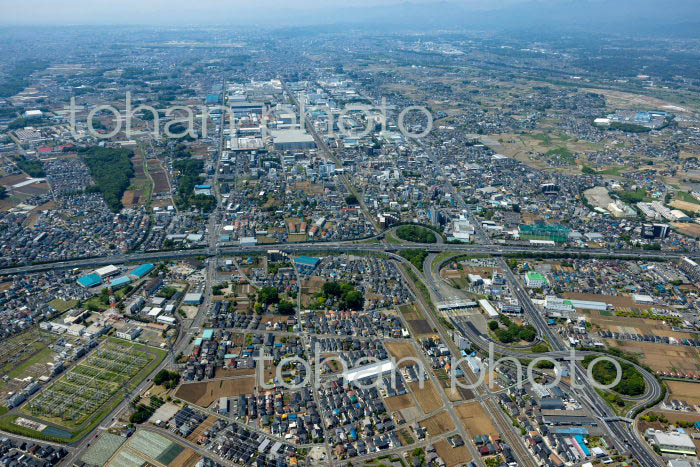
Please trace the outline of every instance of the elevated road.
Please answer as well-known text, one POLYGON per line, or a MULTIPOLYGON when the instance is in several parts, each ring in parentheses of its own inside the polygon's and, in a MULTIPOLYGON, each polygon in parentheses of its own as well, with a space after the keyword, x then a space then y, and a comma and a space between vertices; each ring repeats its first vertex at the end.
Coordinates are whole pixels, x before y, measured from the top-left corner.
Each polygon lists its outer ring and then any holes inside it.
POLYGON ((194 257, 208 257, 222 255, 242 255, 254 253, 263 253, 270 249, 280 249, 290 252, 355 251, 394 252, 405 249, 420 248, 430 252, 437 253, 450 251, 455 253, 493 255, 497 256, 513 254, 546 255, 568 255, 573 256, 584 255, 594 258, 629 258, 678 260, 684 257, 700 260, 700 252, 686 253, 658 251, 619 249, 583 249, 550 247, 546 248, 506 245, 424 244, 402 244, 364 243, 358 239, 349 241, 305 243, 295 244, 270 244, 250 246, 231 246, 223 247, 211 246, 204 248, 183 249, 177 250, 128 253, 97 257, 79 258, 60 261, 10 267, 0 269, 0 275, 20 274, 61 269, 95 267, 110 264, 120 264, 143 261, 155 261, 169 259, 182 259, 194 257))

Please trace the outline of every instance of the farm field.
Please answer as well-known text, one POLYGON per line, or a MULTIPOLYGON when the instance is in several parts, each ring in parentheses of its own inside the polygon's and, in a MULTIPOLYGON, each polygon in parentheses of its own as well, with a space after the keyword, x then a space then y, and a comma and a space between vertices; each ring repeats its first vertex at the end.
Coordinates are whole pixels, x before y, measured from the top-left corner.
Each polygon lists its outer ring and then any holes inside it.
POLYGON ((430 336, 435 334, 427 321, 422 315, 414 304, 399 306, 399 310, 408 324, 413 335, 419 338, 430 336))
POLYGON ((253 393, 255 388, 255 377, 241 377, 243 378, 224 379, 202 382, 182 384, 177 390, 174 397, 179 398, 193 404, 203 407, 208 407, 221 397, 227 397, 253 393))
POLYGON ((499 432, 492 423, 491 419, 479 402, 471 402, 455 406, 457 414, 472 438, 485 434, 495 438, 500 438, 499 432))
POLYGON ((136 467, 142 465, 170 465, 187 450, 185 448, 156 433, 143 430, 139 430, 125 443, 118 450, 105 465, 113 467, 136 467))
POLYGON ((148 165, 149 173, 153 180, 154 184, 153 193, 156 194, 167 194, 170 192, 170 188, 167 175, 160 161, 152 159, 148 161, 148 165))
POLYGON ((638 318, 627 316, 616 316, 611 312, 603 312, 595 310, 587 310, 583 313, 590 318, 592 324, 600 326, 600 328, 613 332, 626 333, 635 333, 647 335, 655 334, 653 335, 672 337, 678 339, 689 338, 693 338, 692 333, 674 331, 671 326, 666 325, 662 321, 645 318, 638 318))

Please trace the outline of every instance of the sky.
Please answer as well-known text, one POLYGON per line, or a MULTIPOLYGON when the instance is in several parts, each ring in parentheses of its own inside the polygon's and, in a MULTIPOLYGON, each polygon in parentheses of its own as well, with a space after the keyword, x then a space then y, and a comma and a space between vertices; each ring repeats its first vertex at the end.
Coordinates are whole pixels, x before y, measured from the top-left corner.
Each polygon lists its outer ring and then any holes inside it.
MULTIPOLYGON (((272 23, 284 20, 285 14, 293 13, 297 14, 322 15, 328 12, 336 13, 340 10, 367 10, 399 4, 421 4, 434 3, 435 0, 296 0, 289 2, 280 0, 99 0, 0 0, 0 24, 57 24, 190 24, 194 25, 248 22, 272 23)), ((521 2, 526 0, 450 0, 450 3, 476 10, 490 9, 521 2)))
POLYGON ((700 0, 572 0, 290 0, 148 0, 0 0, 0 25, 97 25, 220 26, 275 27, 350 24, 364 24, 380 30, 385 25, 433 30, 441 27, 473 29, 481 26, 485 29, 526 27, 532 29, 556 27, 562 30, 579 27, 588 31, 594 31, 603 27, 610 32, 673 31, 676 25, 685 24, 686 29, 697 23, 700 31, 700 0))

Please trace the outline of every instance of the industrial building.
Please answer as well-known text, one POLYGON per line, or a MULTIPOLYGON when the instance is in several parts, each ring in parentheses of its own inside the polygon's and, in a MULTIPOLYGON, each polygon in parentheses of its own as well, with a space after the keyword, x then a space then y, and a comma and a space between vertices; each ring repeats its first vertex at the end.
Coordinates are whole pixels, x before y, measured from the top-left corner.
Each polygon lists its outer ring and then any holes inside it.
POLYGON ((129 273, 129 276, 135 279, 140 279, 144 277, 148 274, 154 269, 154 265, 150 263, 146 263, 138 267, 129 273))
POLYGON ((91 288, 96 286, 102 284, 102 279, 97 273, 93 273, 88 275, 80 277, 77 281, 79 285, 85 288, 91 288))
POLYGON ((610 305, 604 302, 583 300, 569 299, 560 298, 555 296, 547 296, 545 299, 545 308, 547 311, 558 312, 574 312, 578 309, 585 309, 590 310, 605 311, 609 309, 610 305))
POLYGON ((202 301, 202 294, 200 293, 187 293, 184 298, 183 300, 183 304, 185 305, 189 305, 196 306, 200 305, 202 301))
POLYGON ((273 130, 270 132, 273 140, 273 145, 276 150, 299 150, 312 149, 316 148, 316 144, 314 140, 313 136, 300 129, 289 129, 287 130, 273 130))
POLYGON ((127 276, 121 276, 114 279, 109 282, 109 286, 113 289, 116 289, 127 285, 131 283, 131 279, 127 276))
POLYGON ((102 278, 110 277, 119 273, 119 268, 118 268, 113 265, 109 265, 95 270, 94 273, 98 275, 102 278))
POLYGON ((685 433, 675 432, 664 432, 660 430, 654 430, 650 428, 646 433, 647 438, 649 438, 653 444, 659 447, 662 453, 668 454, 687 455, 696 456, 696 447, 691 437, 685 433))
POLYGON ((496 318, 498 317, 498 313, 495 308, 491 305, 489 301, 485 299, 480 299, 478 302, 490 318, 496 318))

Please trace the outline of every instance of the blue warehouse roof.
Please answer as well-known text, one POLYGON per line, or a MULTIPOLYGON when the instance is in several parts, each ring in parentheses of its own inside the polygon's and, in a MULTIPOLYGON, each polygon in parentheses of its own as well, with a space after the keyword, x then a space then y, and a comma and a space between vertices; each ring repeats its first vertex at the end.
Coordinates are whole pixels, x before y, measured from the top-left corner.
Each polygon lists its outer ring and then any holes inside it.
POLYGON ((128 284, 132 281, 129 277, 125 276, 121 276, 116 278, 109 283, 110 287, 114 288, 123 286, 128 284))
POLYGON ((295 259, 295 263, 306 266, 314 267, 320 262, 320 258, 311 257, 305 256, 300 256, 295 259))
POLYGON ((131 275, 136 276, 140 278, 145 276, 146 275, 154 269, 154 265, 150 263, 146 263, 141 265, 129 273, 129 275, 131 275))
POLYGON ((102 283, 101 277, 97 273, 93 273, 79 278, 77 281, 80 285, 84 287, 89 288, 96 286, 102 283))

